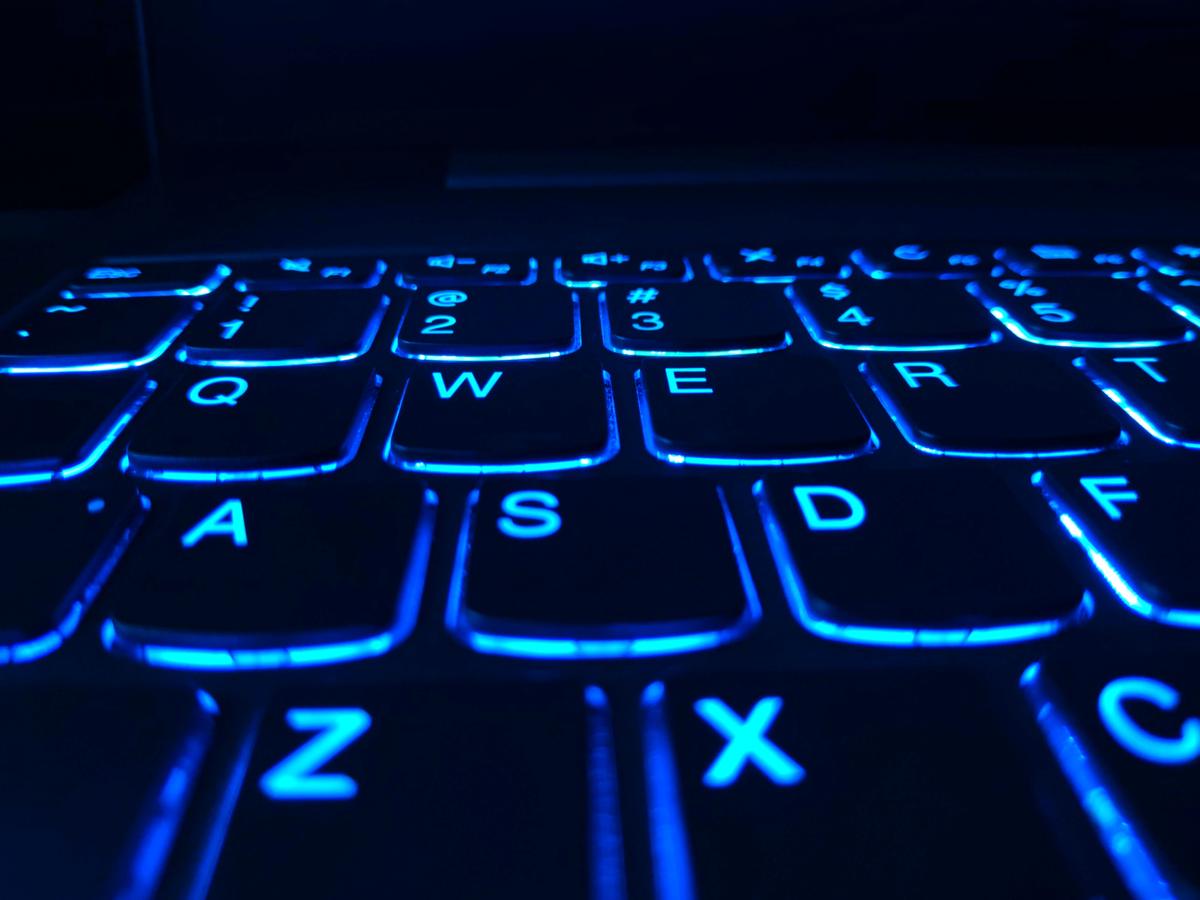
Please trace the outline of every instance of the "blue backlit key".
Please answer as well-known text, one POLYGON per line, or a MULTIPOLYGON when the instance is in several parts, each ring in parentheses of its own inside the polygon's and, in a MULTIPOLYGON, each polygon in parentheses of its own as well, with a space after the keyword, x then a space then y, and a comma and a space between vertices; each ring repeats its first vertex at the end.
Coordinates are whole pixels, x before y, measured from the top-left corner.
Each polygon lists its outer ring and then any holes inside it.
POLYGON ((1152 269, 1164 275, 1172 277, 1200 277, 1200 243, 1181 242, 1174 244, 1148 244, 1139 246, 1132 251, 1134 258, 1145 263, 1152 269))
POLYGON ((1133 348, 1155 346, 1195 339, 1195 331, 1184 318, 1139 288, 1136 280, 1088 277, 1076 278, 1058 277, 1042 282, 1014 276, 970 283, 967 288, 1014 336, 1031 343, 1065 347, 1133 348))
POLYGON ((336 663, 380 655, 405 639, 415 621, 427 559, 436 498, 416 483, 393 483, 365 489, 336 483, 231 486, 227 489, 152 489, 147 523, 103 592, 109 617, 101 632, 108 647, 153 666, 190 669, 257 669, 336 663))
POLYGON ((986 684, 966 671, 856 672, 843 668, 785 677, 731 675, 653 683, 643 693, 643 750, 654 896, 710 898, 885 897, 955 898, 1080 897, 1111 893, 1098 849, 1074 870, 1086 873, 1087 883, 1078 883, 1062 849, 1089 837, 1082 815, 1071 808, 1056 822, 1043 815, 1045 795, 1029 772, 1028 753, 1000 714, 986 684))
POLYGON ((1152 274, 1138 285, 1143 290, 1170 306, 1178 313, 1194 325, 1200 325, 1200 277, 1189 277, 1171 278, 1156 274, 1152 274))
POLYGON ((832 349, 876 350, 915 350, 960 349, 994 343, 1000 339, 998 328, 963 289, 960 281, 908 278, 899 278, 883 282, 860 279, 844 281, 797 281, 786 289, 797 314, 815 341, 832 349))
POLYGON ((505 287, 431 288, 417 290, 409 296, 393 345, 393 351, 402 356, 431 361, 481 361, 541 359, 567 355, 580 347, 581 329, 578 297, 561 286, 547 282, 532 288, 505 287))
POLYGON ((1063 556, 1061 536, 1039 512, 1036 493, 1017 481, 1018 496, 999 476, 986 472, 934 471, 878 475, 830 470, 813 476, 769 477, 754 489, 779 574, 795 616, 807 630, 826 639, 852 643, 916 647, 967 646, 1006 643, 1045 637, 1089 617, 1092 604, 1080 576, 1063 556))
POLYGON ((210 294, 226 280, 232 270, 224 264, 211 261, 151 261, 145 262, 98 263, 72 275, 60 294, 65 299, 92 298, 96 299, 176 295, 197 297, 210 294))
POLYGON ((363 366, 348 365, 327 367, 224 369, 218 373, 190 370, 168 390, 153 399, 132 435, 122 464, 133 474, 145 478, 197 483, 265 480, 323 474, 345 466, 356 453, 380 387, 380 377, 363 366))
POLYGON ((704 256, 704 263, 711 278, 720 282, 788 283, 798 279, 818 278, 833 279, 849 277, 851 269, 848 251, 800 245, 751 245, 714 251, 704 256))
POLYGON ((1101 846, 1108 851, 1130 894, 1138 898, 1190 897, 1200 895, 1200 840, 1193 825, 1200 802, 1200 678, 1185 652, 1130 653, 1113 646, 1102 654, 1056 651, 1027 671, 1021 681, 1039 727, 1083 809, 1091 819, 1101 846))
POLYGON ((602 335, 607 349, 626 355, 667 356, 711 356, 752 354, 781 349, 791 344, 794 319, 779 288, 749 284, 721 286, 710 283, 656 287, 652 285, 616 286, 605 289, 600 298, 602 335))
POLYGON ((600 288, 606 285, 629 284, 667 284, 689 281, 694 277, 689 259, 675 254, 652 254, 632 253, 616 250, 590 250, 577 254, 567 255, 556 260, 556 277, 559 282, 571 287, 586 288, 600 288))
POLYGON ((723 494, 710 484, 652 480, 619 482, 596 480, 489 481, 471 498, 461 533, 446 614, 449 631, 479 652, 534 658, 586 658, 656 656, 709 649, 741 636, 760 618, 758 601, 723 494))
POLYGON ((234 262, 232 283, 237 291, 248 292, 302 290, 308 291, 329 289, 336 290, 370 289, 379 286, 387 269, 386 262, 373 258, 330 258, 297 255, 266 259, 234 262))
POLYGON ((617 900, 625 896, 620 827, 605 697, 597 688, 511 684, 506 686, 390 688, 383 690, 308 691, 287 693, 267 709, 224 836, 210 889, 197 892, 212 899, 268 895, 323 898, 384 896, 617 900))
POLYGON ((370 349, 390 302, 389 297, 373 290, 297 290, 245 294, 228 292, 188 329, 178 358, 193 364, 223 367, 253 367, 307 365, 345 362, 363 355, 370 349))
POLYGON ((1029 277, 1074 276, 1129 277, 1135 273, 1141 264, 1126 249, 1109 247, 1087 247, 1071 244, 1035 243, 1030 245, 1008 246, 997 251, 996 257, 1009 269, 1019 275, 1029 277))
POLYGON ((956 246, 950 247, 917 243, 908 243, 888 246, 866 246, 853 252, 852 258, 863 273, 877 280, 912 278, 921 279, 959 279, 984 275, 995 264, 990 251, 979 247, 967 248, 956 246))
POLYGON ((1139 352, 1091 353, 1076 362, 1110 398, 1152 436, 1166 443, 1200 450, 1200 409, 1195 400, 1200 394, 1200 355, 1194 345, 1182 345, 1139 352))
POLYGON ((392 264, 398 284, 409 287, 449 286, 454 287, 495 285, 500 286, 531 285, 537 280, 538 261, 534 258, 512 254, 470 254, 434 253, 421 256, 415 255, 393 259, 392 264))

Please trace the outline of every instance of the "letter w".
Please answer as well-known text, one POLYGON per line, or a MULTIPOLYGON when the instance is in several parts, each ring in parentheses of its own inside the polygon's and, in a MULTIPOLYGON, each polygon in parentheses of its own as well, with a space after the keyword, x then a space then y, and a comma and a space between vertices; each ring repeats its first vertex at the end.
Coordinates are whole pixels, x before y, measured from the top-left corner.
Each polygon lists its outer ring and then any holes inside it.
POLYGON ((481 386, 474 372, 467 371, 459 374, 448 387, 441 372, 432 373, 433 380, 440 399, 449 399, 454 395, 462 384, 467 383, 476 399, 486 398, 501 377, 502 371, 497 371, 492 373, 485 384, 481 386))

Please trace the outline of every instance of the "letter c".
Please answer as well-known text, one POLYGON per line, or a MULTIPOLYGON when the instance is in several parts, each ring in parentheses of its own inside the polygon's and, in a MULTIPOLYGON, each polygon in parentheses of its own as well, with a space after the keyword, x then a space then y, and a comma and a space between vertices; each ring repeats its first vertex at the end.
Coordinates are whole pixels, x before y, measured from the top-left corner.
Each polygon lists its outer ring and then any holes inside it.
POLYGON ((1098 709, 1101 720, 1110 734, 1125 750, 1150 763, 1161 765, 1182 765, 1200 759, 1200 720, 1194 717, 1186 718, 1177 737, 1166 738, 1148 733, 1129 716, 1125 709, 1125 701, 1132 700, 1147 702, 1162 710, 1169 711, 1176 708, 1180 699, 1178 691, 1170 685, 1156 679, 1137 676, 1127 676, 1110 681, 1101 691, 1098 700, 1098 709))

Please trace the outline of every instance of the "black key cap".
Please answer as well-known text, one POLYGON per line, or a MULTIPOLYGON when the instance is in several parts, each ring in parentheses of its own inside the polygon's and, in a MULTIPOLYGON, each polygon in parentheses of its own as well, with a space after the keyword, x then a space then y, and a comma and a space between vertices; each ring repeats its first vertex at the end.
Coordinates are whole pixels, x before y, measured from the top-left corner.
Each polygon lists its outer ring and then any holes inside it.
POLYGON ((932 471, 895 476, 829 473, 825 478, 769 479, 756 485, 755 491, 776 564, 794 614, 806 629, 826 639, 855 643, 925 647, 982 645, 1043 638, 1089 617, 1093 602, 1067 564, 1060 559, 1052 523, 1041 524, 1034 494, 1023 502, 999 477, 985 472, 932 471))
POLYGON ((122 465, 139 477, 186 482, 218 482, 275 479, 327 473, 345 465, 355 456, 381 384, 378 375, 358 366, 341 366, 322 369, 230 369, 219 375, 191 374, 154 400, 132 437, 122 465))
POLYGON ((0 372, 23 374, 76 373, 112 371, 145 365, 159 358, 183 330, 200 308, 199 302, 185 298, 162 297, 145 300, 81 300, 41 299, 13 312, 0 323, 0 372))
POLYGON ((349 361, 365 354, 371 347, 390 302, 388 297, 373 290, 327 290, 293 291, 261 294, 226 294, 220 303, 205 313, 187 333, 179 358, 188 363, 226 367, 310 365, 349 361))
POLYGON ((371 258, 315 258, 304 256, 293 256, 268 259, 238 261, 234 267, 234 288, 243 292, 299 290, 346 290, 375 288, 381 283, 388 266, 384 261, 371 258))
POLYGON ((600 288, 610 284, 663 284, 690 281, 693 277, 692 265, 686 258, 677 255, 629 254, 623 251, 610 250, 606 251, 589 251, 556 259, 555 264, 557 281, 570 287, 583 288, 600 288))
POLYGON ((0 711, 5 721, 5 739, 0 744, 0 789, 4 797, 0 826, 4 839, 0 870, 5 896, 27 900, 116 897, 145 900, 154 896, 169 851, 212 735, 215 705, 209 696, 184 689, 157 692, 87 691, 58 687, 10 689, 0 695, 0 711))
POLYGON ((263 894, 326 898, 383 896, 618 900, 624 896, 620 833, 606 704, 601 691, 568 687, 512 686, 501 687, 392 689, 377 692, 296 694, 269 709, 264 718, 207 898, 241 898, 263 894))
POLYGON ((778 354, 760 359, 725 359, 692 366, 652 365, 635 373, 646 447, 653 455, 667 462, 706 465, 774 465, 846 459, 870 451, 874 446, 873 433, 833 368, 827 361, 778 354))
POLYGON ((619 443, 608 374, 587 366, 558 360, 529 365, 490 367, 436 366, 418 371, 408 381, 389 442, 388 461, 403 469, 454 474, 472 474, 505 471, 528 472, 592 466, 609 460, 617 451, 619 443))
POLYGON ((450 253, 399 258, 393 262, 398 284, 411 287, 447 286, 530 285, 537 281, 538 263, 535 258, 512 255, 480 254, 458 255, 450 253))
POLYGON ((113 650, 159 667, 208 669, 274 668, 335 663, 383 654, 406 638, 415 621, 427 561, 436 497, 411 483, 364 488, 319 482, 309 485, 255 485, 232 493, 197 491, 152 494, 149 521, 104 593, 111 616, 101 630, 106 644, 113 650))
POLYGON ((587 658, 662 655, 707 649, 741 637, 760 618, 759 604, 723 494, 709 485, 665 481, 619 482, 590 480, 545 482, 489 481, 472 497, 463 525, 447 609, 447 624, 453 634, 480 652, 539 658, 587 658), (614 510, 636 513, 636 526, 614 525, 614 510))
POLYGON ((959 279, 984 275, 995 265, 990 252, 977 248, 949 247, 911 243, 891 246, 869 246, 854 251, 851 256, 856 265, 867 275, 878 280, 901 278, 937 279, 959 279))
POLYGON ((610 288, 600 296, 602 337, 607 348, 624 355, 679 356, 737 355, 781 349, 791 344, 793 320, 779 289, 758 285, 720 286, 702 283, 667 287, 642 286, 610 288))
POLYGON ((1001 336, 987 316, 962 289, 961 282, 908 278, 881 283, 877 281, 796 282, 786 289, 796 311, 815 342, 833 349, 870 350, 943 350, 960 349, 997 342, 1001 336))
POLYGON ((934 355, 917 360, 873 359, 862 366, 878 398, 903 435, 917 450, 937 454, 986 457, 1056 456, 1094 452, 1114 445, 1124 436, 1103 397, 1064 361, 997 348, 953 355, 934 355))
POLYGON ((1200 629, 1200 591, 1196 587, 1194 537, 1200 527, 1200 480, 1193 469, 1177 465, 1133 466, 1120 462, 1049 470, 1034 476, 1069 535, 1087 552, 1088 558, 1122 603, 1137 614, 1169 625, 1200 629))
POLYGON ((1022 276, 1031 277, 1070 276, 1107 276, 1130 277, 1139 269, 1139 264, 1126 249, 1086 247, 1072 244, 1057 244, 1038 243, 1029 245, 1002 247, 995 256, 1009 269, 1022 276))
POLYGON ((0 487, 35 484, 77 477, 92 468, 121 433, 145 400, 154 383, 124 373, 90 376, 0 377, 0 487))
POLYGON ((781 246, 747 246, 734 249, 717 251, 705 255, 704 262, 711 278, 721 282, 789 283, 799 278, 837 279, 849 277, 851 269, 846 251, 830 251, 809 247, 781 246))
POLYGON ((1104 392, 1150 434, 1159 440, 1191 449, 1200 449, 1200 411, 1194 399, 1200 394, 1200 355, 1192 344, 1159 349, 1149 352, 1106 355, 1091 354, 1079 363, 1083 369, 1104 392))
POLYGON ((1102 654, 1056 653, 1029 669, 1021 680, 1046 740, 1131 894, 1139 898, 1192 897, 1200 893, 1200 846, 1193 823, 1200 804, 1200 685, 1193 661, 1169 654, 1135 655, 1109 651, 1102 654))
POLYGON ((152 261, 141 262, 102 263, 88 268, 72 276, 60 295, 65 299, 90 298, 96 299, 176 295, 197 297, 210 294, 225 281, 231 271, 227 265, 210 261, 152 261))
POLYGON ((1200 276, 1200 244, 1183 242, 1175 244, 1153 244, 1139 246, 1132 251, 1133 257, 1161 274, 1172 277, 1187 276, 1200 276))
POLYGON ((1058 838, 1087 828, 1081 821, 1048 822, 1040 815, 1041 799, 1023 751, 996 712, 987 688, 967 672, 853 674, 844 670, 790 679, 713 678, 651 685, 643 694, 644 750, 654 877, 658 897, 738 898, 857 897, 986 898, 1089 896, 1074 880, 1058 838))
POLYGON ((558 357, 575 351, 581 346, 581 329, 578 297, 557 285, 547 283, 531 289, 511 287, 418 290, 408 301, 393 347, 397 355, 424 360, 445 361, 496 361, 558 357))
POLYGON ((1159 275, 1152 275, 1138 284, 1140 288, 1169 306, 1176 313, 1194 325, 1200 326, 1200 277, 1184 277, 1174 279, 1159 275))
POLYGON ((4 572, 7 585, 0 613, 0 665, 29 662, 52 652, 71 636, 127 544, 143 512, 128 488, 98 493, 48 491, 0 493, 0 571, 4 572))
POLYGON ((1025 278, 1013 277, 969 283, 968 290, 1012 333, 1020 339, 1034 343, 1062 347, 1126 348, 1148 347, 1195 339, 1195 332, 1182 317, 1138 288, 1136 280, 1107 278, 1057 278, 1041 283, 1025 278))

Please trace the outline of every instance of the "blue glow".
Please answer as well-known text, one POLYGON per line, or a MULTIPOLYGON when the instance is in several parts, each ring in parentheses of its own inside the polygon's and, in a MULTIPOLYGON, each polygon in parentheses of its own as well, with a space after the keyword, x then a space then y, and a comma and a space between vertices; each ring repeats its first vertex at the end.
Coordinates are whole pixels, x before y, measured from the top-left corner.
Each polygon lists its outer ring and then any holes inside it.
MULTIPOLYGON (((404 323, 403 318, 397 327, 396 334, 392 341, 391 352, 399 357, 423 361, 446 362, 484 362, 517 361, 563 357, 578 351, 582 345, 582 332, 580 303, 578 293, 572 293, 574 332, 571 342, 565 349, 548 351, 492 355, 465 355, 426 353, 411 353, 400 348, 400 331, 404 323)), ((405 318, 411 309, 411 305, 405 312, 405 318)))
POLYGON ((1082 357, 1073 361, 1100 389, 1102 393, 1155 439, 1169 445, 1200 451, 1200 442, 1194 442, 1179 440, 1168 435, 1156 426, 1148 414, 1139 409, 1120 392, 1111 386, 1095 371, 1088 366, 1082 357))
POLYGON ((610 706, 605 692, 599 686, 589 685, 584 690, 584 698, 587 706, 589 811, 591 824, 590 835, 590 866, 593 887, 592 896, 596 900, 622 900, 626 897, 623 844, 610 706))
POLYGON ((1126 751, 1149 763, 1156 765, 1175 766, 1188 764, 1200 758, 1200 719, 1191 716, 1185 720, 1178 735, 1168 739, 1146 731, 1124 709, 1126 701, 1133 700, 1150 704, 1163 711, 1173 711, 1179 706, 1180 694, 1174 687, 1157 679, 1139 676, 1126 676, 1111 680, 1102 690, 1097 703, 1100 718, 1111 735, 1126 751))
POLYGON ((223 784, 219 790, 219 799, 197 856, 197 861, 191 878, 192 890, 190 897, 195 899, 207 897, 223 844, 248 770, 257 736, 258 728, 256 724, 243 730, 237 745, 237 752, 223 784))
MULTIPOLYGON (((941 272, 928 271, 924 272, 897 273, 889 271, 886 267, 872 263, 862 249, 855 249, 850 255, 851 260, 869 277, 875 280, 886 280, 894 278, 917 278, 935 280, 960 280, 977 274, 970 270, 970 266, 978 265, 980 259, 969 254, 955 254, 948 265, 954 265, 953 260, 962 260, 959 264, 968 266, 958 271, 951 269, 941 272)), ((901 256, 897 251, 896 255, 898 259, 919 260, 928 257, 927 250, 922 256, 901 256)), ((848 278, 848 273, 839 277, 848 278)))
POLYGON ((366 710, 359 708, 292 708, 286 711, 286 722, 295 731, 316 731, 315 735, 263 774, 259 781, 260 790, 272 800, 316 800, 323 801, 352 799, 358 792, 358 783, 350 775, 317 771, 371 728, 372 718, 366 710))
POLYGON ((216 264, 212 273, 200 284, 188 287, 175 289, 159 289, 139 290, 135 289, 123 291, 105 290, 101 289, 93 290, 72 291, 66 288, 59 292, 63 299, 116 299, 136 297, 163 296, 179 296, 196 297, 208 295, 221 285, 232 271, 226 264, 216 264))
POLYGON ((602 345, 611 352, 626 356, 638 357, 675 358, 728 357, 755 355, 784 349, 791 345, 793 340, 791 332, 785 332, 782 342, 768 346, 739 349, 702 351, 627 349, 619 348, 613 343, 605 292, 601 292, 598 296, 602 345))
POLYGON ((493 655, 545 659, 590 659, 664 656, 695 652, 716 647, 740 638, 761 619, 761 607, 739 536, 721 488, 717 489, 746 601, 746 607, 740 619, 728 628, 669 634, 661 633, 662 626, 646 626, 644 635, 625 635, 609 637, 581 637, 566 635, 543 636, 539 635, 523 636, 481 631, 474 628, 463 609, 463 595, 469 561, 471 539, 479 493, 477 488, 469 496, 459 536, 454 567, 449 588, 445 621, 448 632, 478 652, 493 655))
POLYGON ((1035 663, 1022 674, 1021 683, 1036 715, 1037 722, 1052 752, 1128 889, 1139 900, 1170 900, 1176 895, 1156 864, 1145 844, 1107 786, 1086 745, 1051 701, 1042 681, 1040 665, 1035 663))
POLYGON ((1179 267, 1155 258, 1154 254, 1145 248, 1137 247, 1132 250, 1131 255, 1136 259, 1147 264, 1161 274, 1173 277, 1188 275, 1187 271, 1179 267))
MULTIPOLYGON (((1166 306, 1173 312, 1183 318, 1191 324, 1200 327, 1200 315, 1186 305, 1178 302, 1173 298, 1156 287, 1154 283, 1149 281, 1142 281, 1137 284, 1139 289, 1148 294, 1166 306)), ((1184 280, 1179 284, 1193 286, 1200 283, 1194 280, 1184 280)))
POLYGON ((647 794, 647 809, 656 897, 660 900, 692 900, 696 896, 685 824, 679 792, 678 778, 665 711, 665 689, 662 682, 653 682, 644 689, 641 699, 641 710, 644 758, 644 778, 647 794))
POLYGON ((801 278, 811 277, 835 277, 844 279, 850 277, 853 269, 848 265, 843 265, 835 276, 831 276, 827 273, 818 273, 812 276, 806 275, 801 271, 791 273, 771 275, 734 277, 723 274, 718 267, 711 253, 703 255, 703 262, 710 277, 715 281, 723 283, 789 284, 801 278))
MULTIPOLYGON (((537 282, 538 270, 538 262, 536 258, 530 257, 528 261, 528 273, 524 279, 516 284, 520 286, 529 286, 537 282)), ((395 281, 397 286, 411 290, 415 290, 424 285, 418 275, 415 280, 410 280, 401 272, 396 272, 395 281)), ((512 283, 497 280, 484 282, 480 286, 496 285, 500 286, 509 285, 512 283)), ((485 274, 482 270, 487 268, 487 265, 483 265, 479 276, 464 273, 463 278, 472 278, 481 277, 485 274)), ((443 280, 439 277, 438 282, 443 280)))
MULTIPOLYGON (((347 287, 346 283, 333 279, 338 272, 345 271, 345 267, 325 267, 320 270, 321 281, 302 280, 298 281, 262 279, 254 282, 238 279, 233 282, 233 289, 241 293, 245 293, 251 290, 322 290, 326 289, 337 290, 366 290, 378 286, 387 270, 387 264, 382 260, 377 260, 374 269, 365 282, 347 287)), ((283 271, 294 271, 309 272, 307 268, 290 269, 281 265, 283 271)))
POLYGON ((696 714, 728 741, 702 777, 705 786, 711 788, 726 788, 737 782, 747 763, 752 763, 773 783, 780 786, 790 786, 800 783, 806 776, 805 769, 769 739, 767 732, 782 709, 783 701, 781 697, 764 697, 758 700, 744 720, 723 701, 715 697, 706 697, 696 701, 693 708, 696 714))
POLYGON ((753 489, 770 548, 791 610, 801 625, 812 634, 828 640, 849 643, 912 648, 965 647, 1016 643, 1046 638, 1090 618, 1095 607, 1090 593, 1085 590, 1078 606, 1070 613, 1060 618, 965 628, 921 628, 863 625, 837 622, 822 618, 811 608, 799 569, 789 547, 781 525, 768 500, 764 483, 758 480, 753 489))
MULTIPOLYGON (((573 281, 566 278, 562 270, 562 258, 555 258, 553 265, 555 281, 564 286, 577 289, 597 289, 605 287, 610 283, 606 280, 599 280, 573 281)), ((684 283, 692 281, 694 277, 694 272, 689 261, 686 257, 682 259, 684 271, 681 277, 670 280, 666 283, 684 283)), ((663 283, 661 279, 654 278, 652 273, 643 273, 639 272, 637 281, 643 281, 647 283, 663 283), (648 274, 650 277, 642 278, 642 274, 648 274)), ((620 283, 626 283, 627 278, 622 278, 620 283)))

